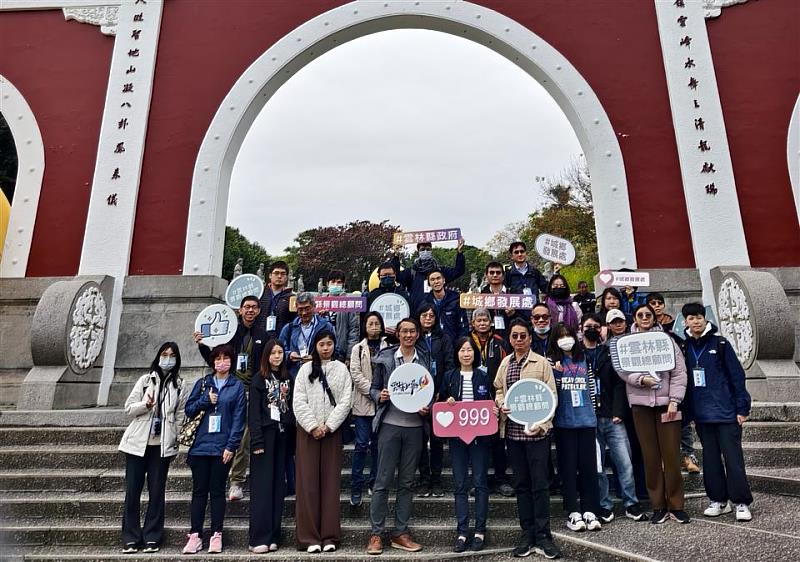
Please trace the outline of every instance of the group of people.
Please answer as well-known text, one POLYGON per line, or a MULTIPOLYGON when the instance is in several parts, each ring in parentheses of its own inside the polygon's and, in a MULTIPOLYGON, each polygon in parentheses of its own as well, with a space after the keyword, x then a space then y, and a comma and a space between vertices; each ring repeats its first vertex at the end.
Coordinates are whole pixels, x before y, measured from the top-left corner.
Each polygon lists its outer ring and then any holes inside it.
MULTIPOLYGON (((531 295, 537 303, 531 310, 462 310, 457 292, 445 286, 465 272, 461 240, 454 267, 443 267, 432 257, 430 244, 420 243, 414 265, 401 271, 398 256, 378 266, 379 286, 366 295, 369 303, 389 291, 407 298, 413 314, 389 328, 380 313, 317 311, 313 293, 294 294, 287 286, 289 270, 284 262, 273 263, 264 295, 244 297, 239 308, 239 325, 231 342, 209 349, 198 332, 193 336, 211 371, 188 389, 180 376, 180 351, 174 341, 161 345, 148 373, 137 381, 124 407, 133 420, 119 444, 126 457, 126 495, 122 526, 123 552, 158 552, 163 538, 165 485, 170 462, 178 453, 178 433, 187 426, 196 429, 187 457, 192 474, 191 523, 184 554, 202 551, 206 507, 210 500, 209 553, 221 553, 226 502, 240 500, 249 481, 250 507, 249 548, 252 553, 273 552, 282 545, 281 522, 286 496, 296 495, 296 546, 310 553, 335 551, 341 542, 340 498, 344 442, 354 441, 349 502, 357 507, 368 494, 371 535, 365 551, 377 555, 384 551, 389 491, 397 485, 390 547, 412 552, 422 550, 409 531, 415 496, 443 496, 444 440, 433 434, 430 413, 434 400, 450 403, 494 399, 499 432, 467 442, 447 439, 454 482, 455 552, 483 550, 487 540, 489 494, 515 495, 522 533, 513 555, 520 558, 535 552, 552 559, 561 556, 550 531, 550 494, 560 489, 570 531, 597 531, 615 518, 614 493, 622 500, 623 515, 635 521, 687 523, 681 468, 698 468, 681 441, 692 444, 691 420, 704 447, 704 484, 710 503, 703 515, 717 517, 735 509, 736 521, 749 521, 752 498, 745 473, 740 437, 751 406, 743 371, 730 344, 705 317, 704 305, 690 302, 681 309, 687 332, 676 337, 661 294, 606 288, 596 301, 582 281, 575 296, 556 266, 549 280, 528 261, 526 244, 517 241, 510 246, 510 267, 494 260, 486 265, 484 293, 531 295), (671 335, 674 369, 655 373, 616 371, 608 343, 624 334, 661 331, 671 335), (528 427, 512 421, 504 398, 515 381, 536 378, 550 387, 558 399, 553 419, 528 427), (394 406, 387 385, 393 371, 408 362, 421 365, 433 378, 434 399, 411 414, 394 406), (146 477, 150 499, 142 527, 139 500, 146 477), (474 495, 474 522, 470 527, 469 495, 474 495), (649 499, 650 516, 641 503, 649 499)), ((327 276, 330 295, 345 294, 345 275, 336 269, 327 276)))

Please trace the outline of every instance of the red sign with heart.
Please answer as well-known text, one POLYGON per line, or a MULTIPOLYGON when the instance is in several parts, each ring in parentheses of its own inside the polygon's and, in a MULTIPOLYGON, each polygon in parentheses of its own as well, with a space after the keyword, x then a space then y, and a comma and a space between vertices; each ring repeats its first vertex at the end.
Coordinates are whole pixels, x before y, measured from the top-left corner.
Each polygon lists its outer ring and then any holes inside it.
POLYGON ((491 400, 482 400, 469 402, 457 402, 451 406, 444 402, 438 402, 433 405, 432 416, 434 434, 439 437, 446 437, 459 438, 469 445, 476 437, 492 435, 498 431, 498 420, 494 413, 495 403, 491 400))

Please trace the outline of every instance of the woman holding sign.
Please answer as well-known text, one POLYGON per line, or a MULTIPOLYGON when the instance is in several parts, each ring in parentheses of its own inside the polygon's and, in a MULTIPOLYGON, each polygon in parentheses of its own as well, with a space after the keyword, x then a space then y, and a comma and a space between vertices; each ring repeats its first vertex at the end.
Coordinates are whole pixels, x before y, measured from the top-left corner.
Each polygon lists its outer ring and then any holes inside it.
POLYGON ((316 333, 312 345, 312 360, 301 367, 295 380, 293 405, 298 427, 296 449, 296 532, 298 548, 306 548, 308 553, 331 552, 335 551, 340 540, 340 494, 342 459, 342 434, 339 430, 349 414, 352 397, 351 376, 344 364, 337 360, 332 360, 335 348, 335 335, 327 329, 316 333))
MULTIPOLYGON (((687 374, 683 355, 673 340, 669 338, 674 356, 674 368, 669 371, 660 371, 653 373, 617 370, 626 383, 626 388, 637 436, 641 445, 645 468, 645 476, 648 492, 654 513, 650 522, 656 524, 664 523, 670 517, 681 523, 689 523, 689 518, 684 509, 684 493, 680 462, 681 417, 678 408, 684 397, 687 385, 687 374)), ((633 334, 662 330, 655 322, 655 312, 649 305, 641 304, 634 311, 633 334)))
POLYGON ((187 419, 192 419, 202 413, 203 417, 196 431, 195 440, 188 453, 188 462, 192 473, 191 528, 187 543, 183 550, 183 554, 193 554, 202 550, 202 535, 206 506, 210 495, 211 511, 211 535, 208 553, 222 553, 222 531, 226 505, 225 486, 234 456, 240 445, 246 422, 247 401, 243 383, 230 373, 236 356, 232 345, 222 345, 214 348, 208 356, 215 371, 196 382, 187 401, 185 411, 187 419))
POLYGON ((553 371, 558 394, 558 404, 553 422, 555 429, 558 469, 562 482, 564 507, 568 515, 567 527, 573 531, 600 530, 601 524, 596 515, 599 511, 599 494, 597 474, 596 435, 597 420, 594 405, 596 401, 596 380, 587 367, 583 346, 578 342, 575 330, 560 322, 553 330, 548 356, 554 363, 553 371), (580 489, 580 512, 578 509, 578 493, 580 489))
MULTIPOLYGON (((489 494, 487 480, 490 455, 490 437, 480 435, 467 444, 460 438, 450 438, 449 442, 455 485, 455 508, 457 520, 457 535, 453 551, 459 553, 463 552, 468 548, 469 516, 468 491, 469 487, 468 466, 472 465, 472 482, 475 488, 475 533, 470 545, 472 551, 481 551, 484 545, 488 512, 489 494)), ((471 337, 461 337, 456 344, 456 357, 460 368, 448 372, 445 376, 440 398, 453 406, 457 401, 466 402, 492 399, 489 376, 486 370, 477 368, 480 364, 480 352, 471 337)), ((493 411, 486 409, 486 415, 497 415, 499 409, 494 406, 493 411)), ((470 423, 471 419, 463 419, 458 422, 470 423)), ((467 410, 461 410, 461 414, 467 414, 467 410)))

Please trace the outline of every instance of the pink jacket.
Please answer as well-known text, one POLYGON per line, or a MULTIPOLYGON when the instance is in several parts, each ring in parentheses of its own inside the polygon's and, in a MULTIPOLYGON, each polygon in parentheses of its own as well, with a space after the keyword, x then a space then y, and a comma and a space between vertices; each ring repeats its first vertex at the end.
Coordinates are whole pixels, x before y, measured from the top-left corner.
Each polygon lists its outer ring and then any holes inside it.
POLYGON ((687 374, 684 356, 677 344, 672 341, 675 357, 675 368, 670 371, 661 371, 657 373, 662 378, 660 387, 656 389, 643 386, 641 381, 648 374, 645 372, 631 373, 617 372, 626 384, 626 388, 629 404, 648 407, 665 406, 672 402, 681 403, 685 395, 687 384, 687 374))

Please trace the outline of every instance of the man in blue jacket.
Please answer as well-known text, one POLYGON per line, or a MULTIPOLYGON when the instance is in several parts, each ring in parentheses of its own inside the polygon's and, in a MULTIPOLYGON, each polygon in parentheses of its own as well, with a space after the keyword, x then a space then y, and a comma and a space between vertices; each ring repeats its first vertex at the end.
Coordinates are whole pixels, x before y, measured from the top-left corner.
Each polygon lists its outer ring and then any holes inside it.
POLYGON ((285 352, 288 356, 288 368, 290 376, 294 379, 302 364, 311 360, 313 340, 318 332, 324 330, 334 332, 334 328, 330 322, 316 313, 316 306, 313 294, 306 292, 298 294, 296 301, 296 308, 298 317, 282 329, 279 338, 285 352))
POLYGON ((420 242, 417 246, 419 256, 414 262, 412 267, 401 271, 399 255, 395 253, 392 262, 397 273, 396 281, 410 293, 411 310, 415 311, 424 301, 425 295, 430 292, 431 288, 428 284, 428 274, 435 269, 440 270, 445 279, 445 283, 451 283, 463 275, 466 269, 465 257, 463 253, 464 243, 463 239, 458 240, 456 259, 453 267, 442 266, 433 258, 431 242, 420 242))
POLYGON ((425 295, 421 304, 433 304, 442 330, 453 343, 460 338, 469 334, 469 322, 465 311, 461 308, 459 293, 451 289, 445 289, 446 277, 440 269, 434 269, 428 273, 427 282, 432 290, 425 295))
POLYGON ((730 343, 717 333, 716 327, 705 319, 705 307, 700 303, 688 303, 681 308, 686 324, 686 351, 685 355, 687 371, 692 375, 688 377, 687 397, 689 410, 694 419, 704 452, 704 486, 711 505, 703 512, 705 516, 716 517, 731 511, 730 500, 735 506, 735 517, 737 521, 750 521, 752 517, 749 507, 753 499, 746 475, 742 447, 742 427, 750 414, 751 398, 745 386, 745 373, 730 343))
MULTIPOLYGON (((540 292, 545 293, 548 287, 548 279, 535 267, 527 261, 527 248, 525 243, 521 241, 515 241, 509 245, 509 252, 511 259, 511 263, 506 270, 505 277, 505 284, 511 294, 524 294, 533 296, 535 301, 538 302, 540 292)), ((523 310, 519 310, 516 315, 530 322, 530 312, 523 310)), ((554 275, 560 270, 560 264, 555 264, 553 270, 554 275)))

